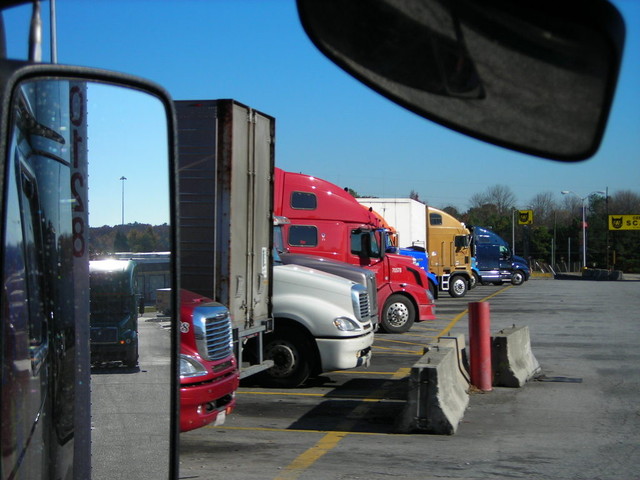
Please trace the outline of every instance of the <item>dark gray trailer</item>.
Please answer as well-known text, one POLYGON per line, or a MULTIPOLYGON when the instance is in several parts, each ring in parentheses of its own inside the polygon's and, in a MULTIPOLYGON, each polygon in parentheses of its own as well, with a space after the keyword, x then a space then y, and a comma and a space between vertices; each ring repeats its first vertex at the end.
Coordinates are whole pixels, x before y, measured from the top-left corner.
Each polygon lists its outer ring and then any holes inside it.
POLYGON ((227 306, 233 320, 235 349, 243 378, 272 366, 272 362, 264 360, 262 356, 262 336, 274 327, 270 300, 272 289, 272 222, 275 119, 233 100, 189 100, 175 102, 177 114, 179 157, 178 187, 179 191, 179 241, 180 287, 213 299, 227 306), (257 338, 255 351, 242 351, 248 338, 257 338))

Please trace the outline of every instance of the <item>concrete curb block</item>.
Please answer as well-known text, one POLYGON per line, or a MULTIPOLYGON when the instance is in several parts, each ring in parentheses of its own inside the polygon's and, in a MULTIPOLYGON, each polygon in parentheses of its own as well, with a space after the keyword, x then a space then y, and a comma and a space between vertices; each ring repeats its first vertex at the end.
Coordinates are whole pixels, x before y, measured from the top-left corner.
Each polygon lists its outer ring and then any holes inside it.
POLYGON ((493 385, 504 387, 521 387, 537 373, 540 372, 540 366, 533 354, 531 349, 529 328, 526 326, 521 327, 515 327, 501 330, 492 338, 492 360, 494 375, 493 385))
POLYGON ((579 280, 602 281, 622 281, 626 279, 622 271, 616 270, 611 271, 602 269, 585 269, 580 276, 580 274, 557 273, 554 278, 558 280, 579 280))
POLYGON ((533 272, 531 272, 531 277, 529 278, 552 278, 555 276, 551 273, 533 272))
POLYGON ((396 425, 396 429, 401 433, 425 433, 450 435, 455 433, 469 401, 468 391, 460 384, 456 349, 436 346, 430 348, 413 366, 409 377, 407 402, 402 415, 396 425))
POLYGON ((583 279, 595 280, 600 281, 614 281, 623 280, 624 277, 621 271, 613 270, 615 271, 610 271, 602 269, 585 269, 582 273, 583 279))

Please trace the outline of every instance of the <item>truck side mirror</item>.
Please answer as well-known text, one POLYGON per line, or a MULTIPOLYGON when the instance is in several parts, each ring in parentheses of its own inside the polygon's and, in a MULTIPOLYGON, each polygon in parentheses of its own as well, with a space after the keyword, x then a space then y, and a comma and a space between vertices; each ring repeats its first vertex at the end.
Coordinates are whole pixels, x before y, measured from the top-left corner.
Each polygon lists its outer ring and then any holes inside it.
MULTIPOLYGON (((27 344, 11 348, 6 347, 7 330, 2 332, 3 364, 0 387, 2 399, 8 398, 6 417, 16 420, 2 437, 7 451, 24 451, 26 461, 3 461, 3 468, 19 477, 26 463, 49 465, 59 478, 99 478, 128 477, 141 463, 149 467, 148 478, 178 478, 178 322, 172 321, 170 329, 146 328, 138 332, 140 370, 92 367, 90 340, 109 341, 109 331, 92 325, 105 313, 91 309, 89 298, 89 257, 96 248, 89 233, 90 226, 119 225, 127 219, 144 221, 153 209, 164 206, 164 223, 175 225, 174 192, 175 151, 173 105, 167 93, 154 84, 125 75, 79 67, 0 61, 0 155, 3 165, 0 177, 2 224, 2 272, 6 293, 0 300, 1 325, 26 329, 14 338, 27 344), (29 331, 37 332, 37 343, 49 351, 38 359, 51 364, 32 372, 41 391, 23 388, 12 373, 17 366, 32 363, 29 331), (144 424, 156 441, 141 445, 137 426, 144 424), (19 301, 26 290, 40 307, 21 313, 31 302, 19 301), (145 382, 121 381, 123 375, 144 375, 145 382), (24 444, 37 421, 41 434, 24 444), (29 325, 21 327, 14 321, 17 315, 28 319, 29 325), (153 189, 134 188, 153 178, 153 189), (120 452, 117 463, 111 460, 114 450, 120 452), (133 184, 125 196, 125 180, 133 184), (50 402, 33 401, 51 396, 50 402), (117 397, 107 393, 119 390, 117 397), (153 362, 144 363, 153 354, 153 362)), ((176 286, 176 264, 172 261, 168 287, 176 286)), ((176 234, 171 228, 170 250, 175 252, 176 234)), ((173 311, 178 312, 175 294, 172 299, 173 311)))

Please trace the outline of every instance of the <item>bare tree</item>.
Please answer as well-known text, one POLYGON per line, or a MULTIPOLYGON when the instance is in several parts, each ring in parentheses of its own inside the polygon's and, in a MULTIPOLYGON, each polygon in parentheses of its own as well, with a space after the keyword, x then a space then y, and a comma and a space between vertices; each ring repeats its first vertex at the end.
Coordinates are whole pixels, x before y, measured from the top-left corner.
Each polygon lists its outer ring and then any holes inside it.
POLYGON ((516 202, 516 197, 510 187, 503 185, 496 185, 491 187, 487 191, 487 197, 490 203, 496 205, 497 210, 500 215, 508 214, 515 206, 516 202))
POLYGON ((417 201, 421 203, 426 204, 426 201, 422 201, 419 197, 419 196, 418 192, 412 189, 410 192, 409 197, 409 198, 417 201))
POLYGON ((553 192, 547 191, 548 192, 539 193, 535 195, 529 204, 531 209, 534 211, 534 220, 537 225, 545 225, 549 227, 553 226, 553 220, 554 214, 558 208, 558 206, 553 192))
POLYGON ((620 190, 610 197, 609 209, 611 214, 636 214, 640 213, 640 195, 629 190, 620 190))
POLYGON ((482 193, 475 193, 470 197, 469 202, 469 209, 475 209, 482 208, 485 204, 489 203, 488 202, 486 194, 482 193))
POLYGON ((469 201, 470 209, 486 207, 488 205, 494 205, 497 215, 509 215, 511 211, 514 207, 516 202, 516 197, 510 187, 503 185, 497 185, 490 187, 483 193, 477 193, 471 196, 469 201))

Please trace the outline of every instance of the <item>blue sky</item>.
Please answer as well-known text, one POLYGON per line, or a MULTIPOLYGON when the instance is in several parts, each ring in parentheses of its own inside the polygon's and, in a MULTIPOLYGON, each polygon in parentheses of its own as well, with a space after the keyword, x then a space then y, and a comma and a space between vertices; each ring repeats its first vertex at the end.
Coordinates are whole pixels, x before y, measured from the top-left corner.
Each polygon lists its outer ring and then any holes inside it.
MULTIPOLYGON (((603 144, 595 158, 579 164, 563 164, 510 152, 457 134, 405 111, 357 82, 321 55, 302 32, 293 1, 277 0, 137 0, 124 2, 88 0, 57 0, 58 62, 105 68, 142 76, 164 86, 175 100, 233 98, 276 118, 276 165, 286 170, 309 173, 365 194, 382 197, 407 196, 412 189, 436 208, 451 205, 466 210, 470 196, 497 184, 508 185, 517 196, 518 207, 525 208, 536 193, 551 191, 560 200, 560 190, 571 190, 581 195, 608 187, 610 194, 620 190, 640 191, 640 16, 640 1, 622 0, 616 2, 626 20, 627 38, 618 90, 603 144)), ((155 202, 152 195, 153 173, 136 171, 130 163, 115 171, 104 174, 103 183, 113 182, 113 192, 120 192, 122 175, 127 176, 126 191, 146 192, 140 199, 127 200, 126 221, 148 222, 155 202)), ((10 38, 8 53, 11 58, 24 58, 27 52, 25 15, 18 11, 4 16, 10 38)), ((104 223, 120 223, 119 196, 111 198, 111 218, 104 223)), ((43 12, 46 21, 49 6, 45 2, 43 12)))

